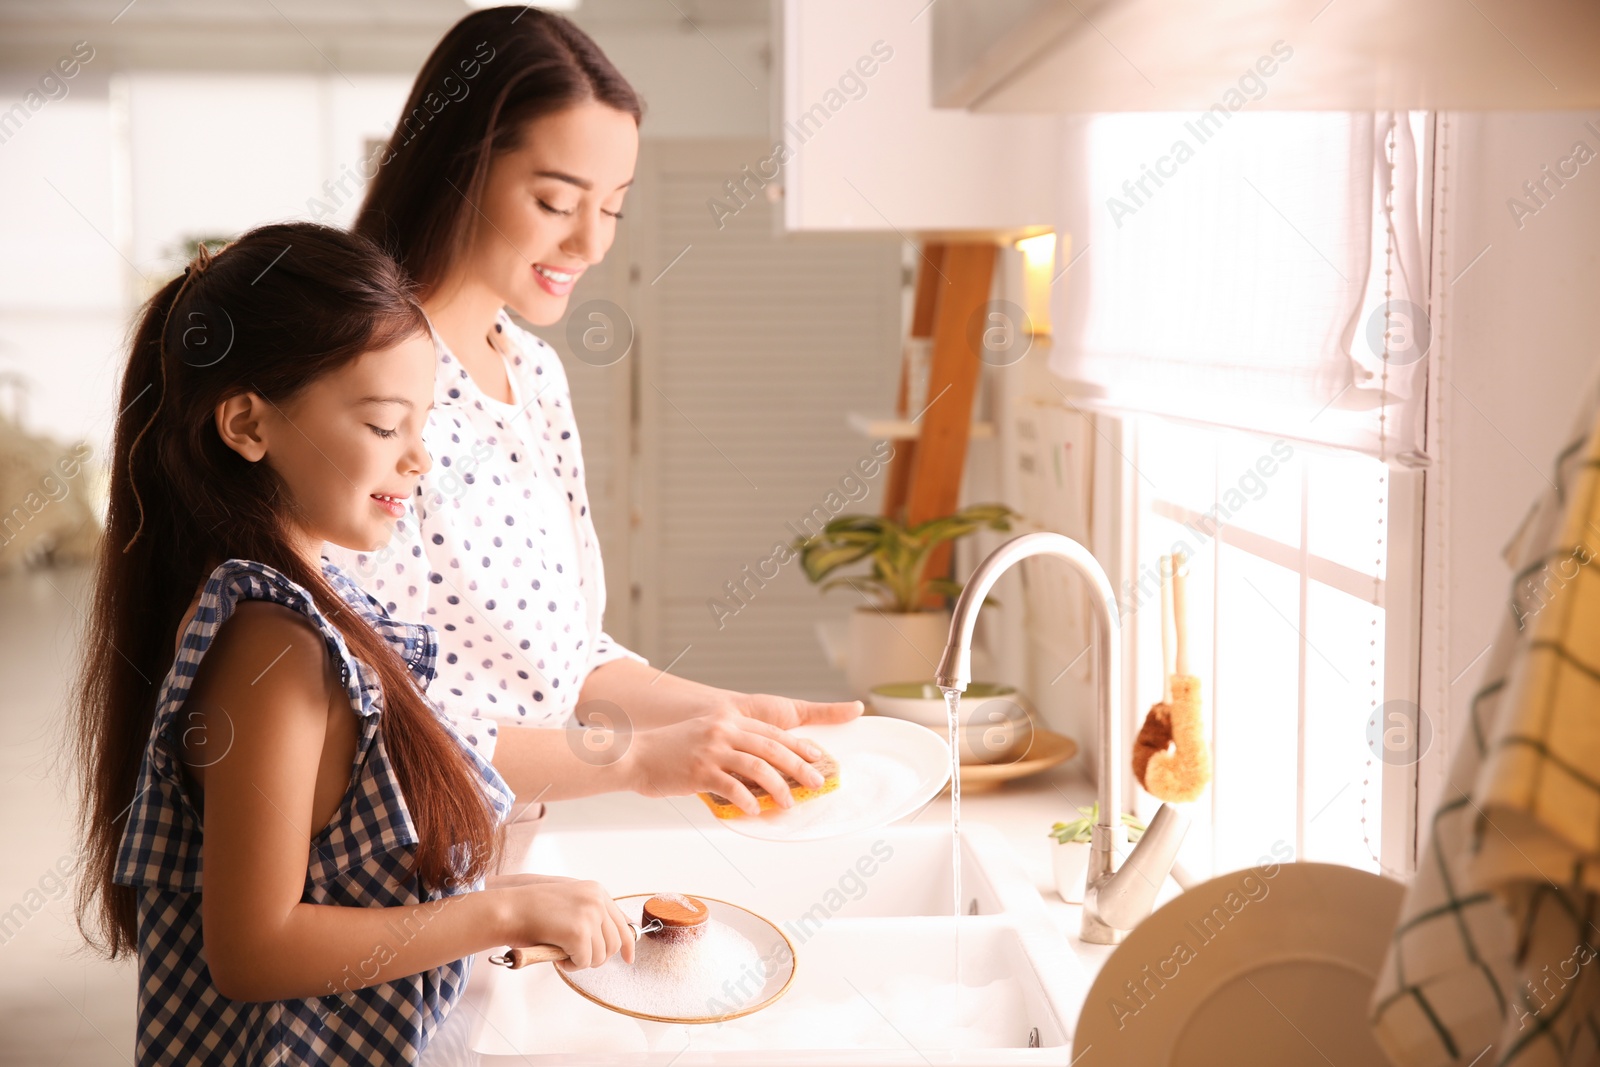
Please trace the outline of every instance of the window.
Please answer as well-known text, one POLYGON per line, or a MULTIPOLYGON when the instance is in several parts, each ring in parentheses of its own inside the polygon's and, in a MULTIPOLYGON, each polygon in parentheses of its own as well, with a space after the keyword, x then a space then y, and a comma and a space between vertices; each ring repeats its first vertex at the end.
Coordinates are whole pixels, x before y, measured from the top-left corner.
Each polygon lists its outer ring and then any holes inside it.
MULTIPOLYGON (((1143 416, 1130 420, 1136 443, 1125 474, 1134 504, 1136 558, 1125 567, 1124 612, 1133 611, 1135 729, 1162 692, 1159 557, 1176 549, 1188 554, 1189 668, 1200 680, 1216 771, 1211 787, 1199 802, 1180 861, 1196 877, 1249 866, 1280 841, 1292 846, 1296 858, 1398 873, 1408 865, 1407 815, 1415 793, 1415 763, 1383 745, 1382 722, 1390 697, 1407 698, 1406 673, 1387 670, 1390 644, 1415 628, 1418 608, 1410 594, 1389 595, 1390 560, 1406 575, 1416 539, 1402 519, 1399 545, 1391 544, 1392 517, 1410 514, 1393 500, 1391 470, 1375 458, 1263 436, 1143 416)), ((1152 815, 1157 802, 1140 792, 1140 814, 1152 815)))
POLYGON ((1180 114, 1114 114, 1070 124, 1068 158, 1075 160, 1062 220, 1070 241, 1071 282, 1052 288, 1052 319, 1058 327, 1049 362, 1077 400, 1098 411, 1151 413, 1221 426, 1245 427, 1371 455, 1408 467, 1425 463, 1423 423, 1428 341, 1425 243, 1431 119, 1426 113, 1260 112, 1240 115, 1209 137, 1199 137, 1205 118, 1180 114), (1149 165, 1172 161, 1167 152, 1193 158, 1165 183, 1149 165))

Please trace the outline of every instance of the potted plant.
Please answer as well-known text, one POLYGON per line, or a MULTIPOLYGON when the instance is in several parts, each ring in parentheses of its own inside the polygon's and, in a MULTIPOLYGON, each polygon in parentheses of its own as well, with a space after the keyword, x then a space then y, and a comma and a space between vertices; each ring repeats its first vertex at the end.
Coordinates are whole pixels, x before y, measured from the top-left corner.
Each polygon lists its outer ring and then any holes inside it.
MULTIPOLYGON (((1086 873, 1093 827, 1099 821, 1098 802, 1077 809, 1080 817, 1070 822, 1055 822, 1048 834, 1057 844, 1052 850, 1052 865, 1057 893, 1065 903, 1082 904, 1084 894, 1086 873)), ((1146 827, 1130 813, 1122 813, 1121 820, 1126 828, 1130 844, 1138 842, 1146 827)))
POLYGON ((874 684, 931 680, 949 634, 949 608, 927 608, 932 597, 960 595, 962 583, 924 573, 936 547, 969 535, 983 528, 1008 532, 1015 512, 1002 504, 977 504, 948 515, 908 526, 888 516, 844 515, 833 519, 816 535, 797 538, 793 545, 808 579, 825 591, 842 585, 856 590, 868 600, 852 613, 846 671, 850 687, 857 697, 867 699, 874 684), (865 561, 871 561, 867 572, 834 576, 838 570, 865 561))

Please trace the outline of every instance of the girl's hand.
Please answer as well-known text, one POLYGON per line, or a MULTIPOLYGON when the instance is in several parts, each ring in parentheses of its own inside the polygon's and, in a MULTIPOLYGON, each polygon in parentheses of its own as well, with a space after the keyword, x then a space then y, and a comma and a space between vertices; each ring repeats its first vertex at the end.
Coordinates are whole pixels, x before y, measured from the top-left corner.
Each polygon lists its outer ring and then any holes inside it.
POLYGON ((506 895, 508 942, 514 947, 548 944, 560 947, 570 958, 555 965, 569 971, 598 967, 619 951, 629 965, 634 962, 635 944, 628 920, 599 883, 543 875, 537 882, 493 890, 506 895))
POLYGON ((530 885, 552 882, 570 881, 573 880, 564 876, 535 874, 531 873, 507 873, 487 875, 486 888, 497 889, 515 888, 530 885))
POLYGON ((731 801, 748 815, 760 814, 760 803, 735 774, 761 784, 783 809, 793 806, 790 788, 784 781, 785 774, 808 786, 821 786, 822 778, 807 762, 820 756, 814 745, 760 719, 756 719, 724 706, 709 713, 634 735, 628 757, 633 762, 632 789, 646 796, 675 796, 711 791, 731 801))

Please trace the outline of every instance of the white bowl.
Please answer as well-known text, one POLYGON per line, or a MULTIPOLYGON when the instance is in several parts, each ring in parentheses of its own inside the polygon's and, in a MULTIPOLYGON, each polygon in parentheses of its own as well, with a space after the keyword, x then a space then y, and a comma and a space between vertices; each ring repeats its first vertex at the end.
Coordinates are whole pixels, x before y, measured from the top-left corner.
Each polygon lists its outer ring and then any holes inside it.
MULTIPOLYGON (((904 719, 934 728, 946 728, 948 722, 947 705, 942 691, 932 682, 900 682, 875 685, 870 692, 870 701, 877 714, 904 719)), ((963 693, 958 714, 964 723, 976 710, 977 706, 992 698, 1006 697, 1015 698, 1017 694, 1015 687, 996 683, 972 682, 963 693)))
MULTIPOLYGON (((1015 688, 1008 685, 974 682, 963 693, 958 712, 960 758, 963 763, 1005 763, 1025 755, 1032 744, 1034 729, 1032 712, 1015 688)), ((878 714, 918 723, 946 737, 948 730, 948 710, 943 694, 934 683, 908 682, 874 686, 870 694, 873 710, 878 714)))

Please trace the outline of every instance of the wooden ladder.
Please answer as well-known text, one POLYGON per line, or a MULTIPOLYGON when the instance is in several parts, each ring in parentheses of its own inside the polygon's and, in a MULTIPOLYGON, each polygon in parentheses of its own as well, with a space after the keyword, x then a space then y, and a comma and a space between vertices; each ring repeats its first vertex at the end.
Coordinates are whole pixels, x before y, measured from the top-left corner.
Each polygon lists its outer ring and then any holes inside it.
MULTIPOLYGON (((912 525, 954 512, 959 502, 981 363, 978 352, 983 311, 989 300, 997 253, 994 243, 929 241, 921 248, 909 340, 931 340, 928 387, 917 438, 904 442, 891 462, 883 509, 885 515, 912 525)), ((910 344, 902 357, 896 408, 897 417, 907 418, 911 379, 910 344)), ((946 541, 931 557, 927 572, 931 577, 950 574, 951 544, 946 541)), ((943 598, 933 597, 929 606, 940 604, 943 598)))

